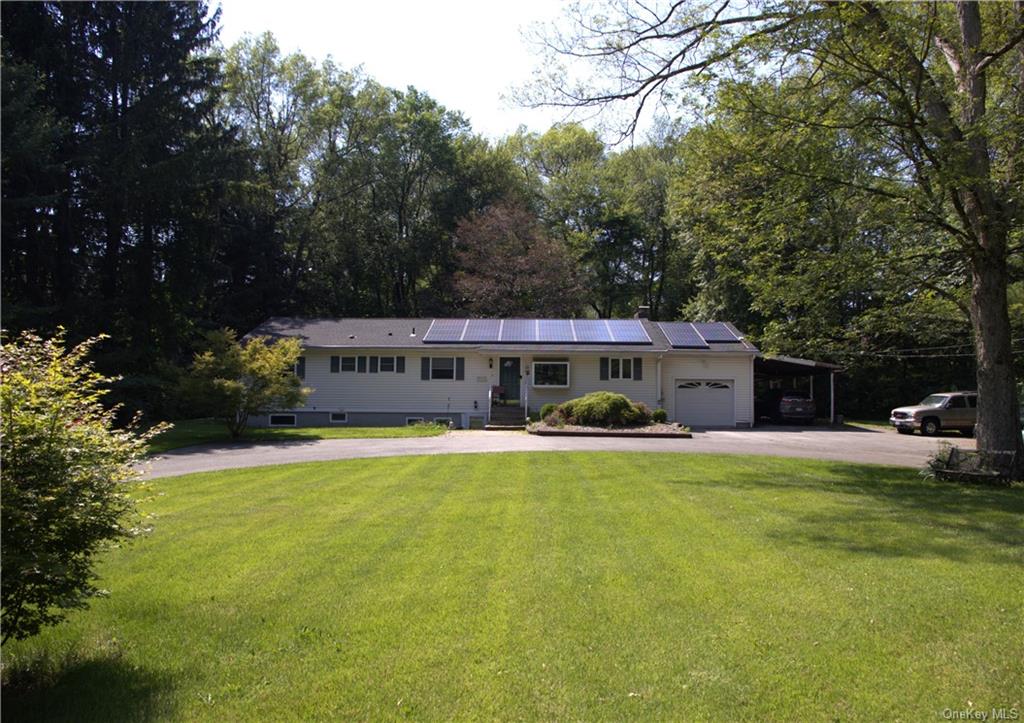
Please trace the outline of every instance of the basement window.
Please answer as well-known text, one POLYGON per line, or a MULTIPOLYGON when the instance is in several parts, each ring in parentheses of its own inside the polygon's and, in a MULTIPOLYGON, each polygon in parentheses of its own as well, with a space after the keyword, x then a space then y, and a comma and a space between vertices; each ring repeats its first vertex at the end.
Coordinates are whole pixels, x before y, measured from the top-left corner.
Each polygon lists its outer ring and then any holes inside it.
POLYGON ((269 417, 269 426, 274 427, 292 427, 296 426, 296 414, 271 414, 269 417))

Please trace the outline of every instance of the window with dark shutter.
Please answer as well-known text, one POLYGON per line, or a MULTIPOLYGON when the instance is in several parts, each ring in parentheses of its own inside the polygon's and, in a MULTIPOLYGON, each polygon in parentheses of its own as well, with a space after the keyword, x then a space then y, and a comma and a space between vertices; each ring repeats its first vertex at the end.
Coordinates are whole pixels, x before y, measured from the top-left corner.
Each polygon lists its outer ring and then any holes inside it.
POLYGON ((330 356, 330 373, 338 373, 340 368, 340 356, 330 356))
POLYGON ((464 380, 465 376, 465 360, 461 357, 456 357, 456 374, 455 376, 456 380, 464 380))
POLYGON ((352 356, 346 356, 341 358, 341 362, 340 367, 342 372, 356 372, 356 357, 352 356))
POLYGON ((396 359, 396 373, 405 373, 405 356, 397 356, 396 359))
POLYGON ((379 367, 379 358, 376 356, 369 356, 369 373, 378 373, 379 367))
POLYGON ((357 373, 366 373, 367 369, 367 358, 364 356, 357 356, 357 373))
POLYGON ((430 380, 430 357, 422 357, 421 360, 421 380, 430 380))
POLYGON ((643 380, 643 366, 641 357, 634 357, 633 360, 633 380, 643 380))
POLYGON ((304 356, 297 357, 295 368, 295 374, 301 379, 305 379, 306 364, 306 360, 304 356))
POLYGON ((609 380, 609 357, 600 357, 600 372, 599 374, 600 380, 609 380))

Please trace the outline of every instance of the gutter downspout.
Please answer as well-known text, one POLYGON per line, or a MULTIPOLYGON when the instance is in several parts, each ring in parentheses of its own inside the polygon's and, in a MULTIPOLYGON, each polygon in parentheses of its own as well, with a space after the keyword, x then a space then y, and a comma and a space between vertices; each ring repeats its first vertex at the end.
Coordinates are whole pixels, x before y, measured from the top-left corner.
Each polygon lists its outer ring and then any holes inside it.
POLYGON ((659 355, 656 360, 656 397, 658 405, 660 408, 664 409, 665 407, 662 390, 662 363, 663 355, 659 355))

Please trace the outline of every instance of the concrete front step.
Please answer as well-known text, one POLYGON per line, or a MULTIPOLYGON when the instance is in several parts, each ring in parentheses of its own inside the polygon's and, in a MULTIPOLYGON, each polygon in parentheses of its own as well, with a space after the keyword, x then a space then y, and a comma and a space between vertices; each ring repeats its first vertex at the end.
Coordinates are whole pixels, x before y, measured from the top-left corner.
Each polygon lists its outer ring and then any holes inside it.
POLYGON ((518 422, 524 422, 526 417, 525 409, 521 407, 506 407, 496 406, 491 408, 490 421, 505 422, 513 421, 518 422))

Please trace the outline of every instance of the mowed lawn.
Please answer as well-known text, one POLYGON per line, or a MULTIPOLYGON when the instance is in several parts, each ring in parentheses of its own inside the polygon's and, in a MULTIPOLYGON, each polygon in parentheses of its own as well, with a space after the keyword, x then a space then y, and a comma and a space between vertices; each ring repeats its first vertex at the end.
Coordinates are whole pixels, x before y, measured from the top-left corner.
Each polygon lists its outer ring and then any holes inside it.
MULTIPOLYGON (((439 424, 426 423, 399 427, 351 427, 345 426, 277 428, 249 428, 240 441, 282 441, 302 439, 394 438, 436 436, 446 433, 447 429, 439 424)), ((233 441, 225 425, 213 419, 197 419, 174 422, 171 429, 155 437, 149 444, 149 454, 155 454, 186 446, 209 443, 225 443, 233 441)))
POLYGON ((492 719, 940 720, 942 710, 1009 708, 1024 704, 1024 489, 969 488, 922 480, 914 471, 792 459, 620 453, 527 453, 388 458, 249 469, 156 480, 147 507, 158 514, 153 534, 105 557, 100 580, 113 593, 35 640, 5 645, 4 720, 69 719, 79 720, 492 719))

